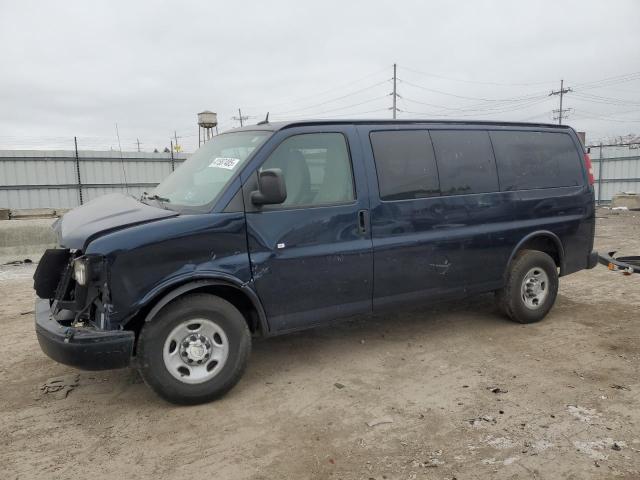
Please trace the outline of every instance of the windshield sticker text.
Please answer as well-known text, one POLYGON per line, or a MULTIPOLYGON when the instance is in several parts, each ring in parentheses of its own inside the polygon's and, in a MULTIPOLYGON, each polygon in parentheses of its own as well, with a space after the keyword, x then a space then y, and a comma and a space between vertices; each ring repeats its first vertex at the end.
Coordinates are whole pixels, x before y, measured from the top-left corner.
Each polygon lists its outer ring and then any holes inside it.
POLYGON ((215 168, 222 168, 224 169, 233 170, 240 161, 240 159, 228 157, 215 157, 208 167, 215 168))

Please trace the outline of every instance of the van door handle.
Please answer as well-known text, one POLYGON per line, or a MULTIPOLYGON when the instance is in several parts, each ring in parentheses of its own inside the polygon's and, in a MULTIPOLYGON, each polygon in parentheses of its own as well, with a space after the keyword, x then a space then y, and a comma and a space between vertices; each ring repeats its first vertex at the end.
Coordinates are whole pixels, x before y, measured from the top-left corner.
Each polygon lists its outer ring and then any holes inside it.
POLYGON ((360 234, 365 234, 367 231, 367 227, 369 214, 368 210, 361 210, 359 211, 358 212, 358 229, 360 234))

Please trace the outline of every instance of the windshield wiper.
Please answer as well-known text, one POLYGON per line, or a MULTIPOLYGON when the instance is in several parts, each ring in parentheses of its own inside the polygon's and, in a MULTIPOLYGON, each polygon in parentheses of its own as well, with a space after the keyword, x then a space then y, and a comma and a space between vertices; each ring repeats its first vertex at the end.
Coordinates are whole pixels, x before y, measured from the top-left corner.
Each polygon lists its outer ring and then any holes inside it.
POLYGON ((162 197, 156 194, 150 196, 147 192, 143 192, 142 199, 156 200, 161 202, 170 203, 170 199, 165 197, 162 197))

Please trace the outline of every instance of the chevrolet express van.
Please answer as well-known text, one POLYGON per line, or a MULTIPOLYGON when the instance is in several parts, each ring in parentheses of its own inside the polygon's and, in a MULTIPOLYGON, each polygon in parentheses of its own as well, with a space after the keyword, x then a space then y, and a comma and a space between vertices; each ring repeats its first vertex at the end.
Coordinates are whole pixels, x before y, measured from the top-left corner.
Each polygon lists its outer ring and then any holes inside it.
POLYGON ((239 380, 247 363, 253 337, 283 334, 348 317, 485 292, 496 292, 496 300, 508 318, 521 323, 539 322, 550 310, 557 296, 558 277, 596 266, 593 177, 590 162, 574 130, 566 126, 524 123, 436 121, 357 121, 269 122, 216 135, 150 193, 138 199, 118 194, 103 196, 69 212, 54 225, 60 247, 46 251, 35 274, 37 336, 42 350, 56 361, 79 368, 93 370, 136 366, 149 387, 171 402, 189 404, 208 401, 225 393, 239 380))

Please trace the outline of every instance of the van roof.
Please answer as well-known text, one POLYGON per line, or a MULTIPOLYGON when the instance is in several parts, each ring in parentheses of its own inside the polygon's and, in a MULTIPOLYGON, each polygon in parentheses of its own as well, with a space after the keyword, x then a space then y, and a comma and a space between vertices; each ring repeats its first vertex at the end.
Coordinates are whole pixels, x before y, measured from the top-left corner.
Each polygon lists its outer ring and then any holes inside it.
POLYGON ((229 130, 232 131, 251 131, 259 130, 276 131, 288 128, 303 126, 326 125, 430 125, 475 125, 494 126, 517 127, 530 127, 564 129, 571 129, 566 125, 561 125, 545 123, 516 122, 500 121, 455 120, 406 119, 400 120, 368 119, 344 119, 336 120, 327 119, 323 120, 307 120, 285 121, 271 122, 267 123, 261 122, 255 125, 249 125, 229 130))

